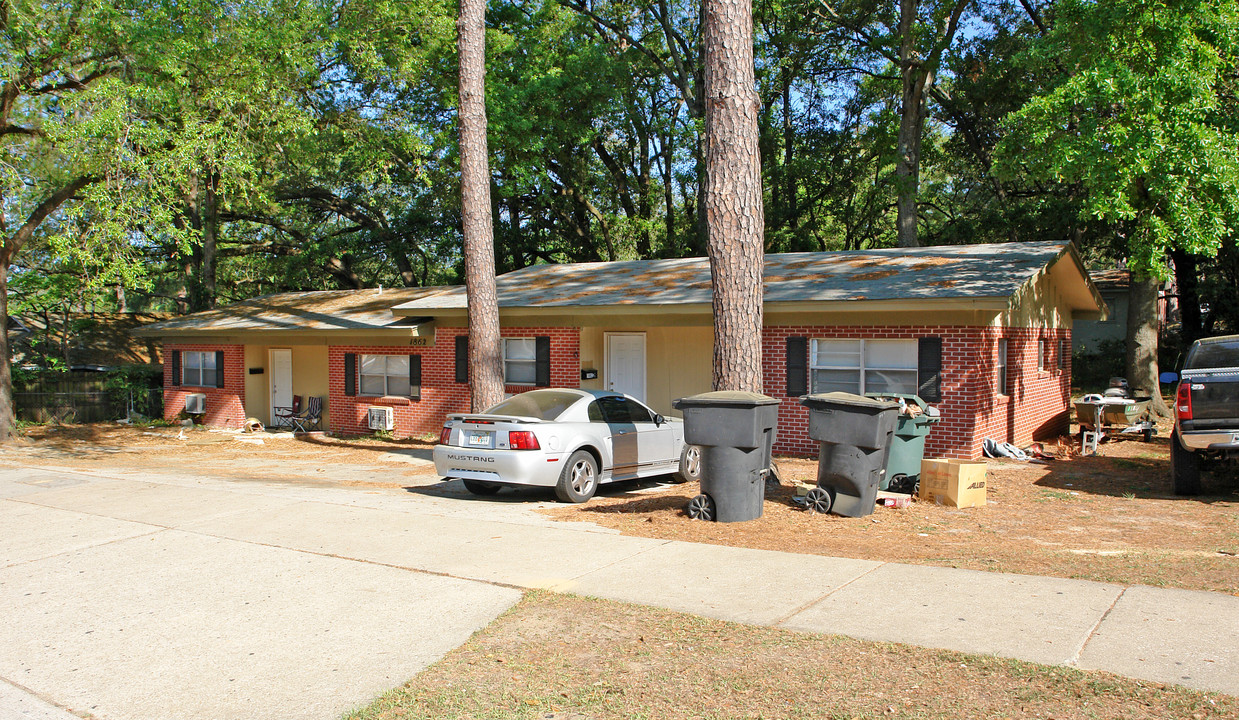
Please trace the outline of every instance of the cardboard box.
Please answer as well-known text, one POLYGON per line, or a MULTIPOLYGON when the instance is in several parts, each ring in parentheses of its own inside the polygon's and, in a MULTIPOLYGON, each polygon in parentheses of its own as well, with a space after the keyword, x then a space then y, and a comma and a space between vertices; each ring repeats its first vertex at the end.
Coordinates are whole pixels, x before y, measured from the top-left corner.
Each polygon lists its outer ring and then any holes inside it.
POLYGON ((948 459, 938 460, 927 459, 922 461, 919 494, 920 499, 960 508, 986 506, 986 476, 987 464, 983 462, 948 459))

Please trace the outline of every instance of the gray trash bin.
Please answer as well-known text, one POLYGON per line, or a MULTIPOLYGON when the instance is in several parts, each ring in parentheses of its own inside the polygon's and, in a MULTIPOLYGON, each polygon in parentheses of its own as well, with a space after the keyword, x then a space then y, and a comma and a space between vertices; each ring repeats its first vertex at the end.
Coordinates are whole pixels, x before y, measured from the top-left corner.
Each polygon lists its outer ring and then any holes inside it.
POLYGON ((685 443, 701 447, 701 494, 691 500, 687 509, 689 517, 722 522, 744 521, 759 518, 763 510, 765 474, 770 465, 777 423, 779 400, 762 394, 739 391, 716 391, 678 399, 672 405, 683 412, 685 443))
POLYGON ((860 517, 872 513, 887 464, 899 406, 898 402, 882 400, 841 392, 803 396, 800 402, 809 409, 809 437, 820 442, 817 488, 811 490, 808 498, 811 508, 821 512, 830 512, 849 517, 860 517))

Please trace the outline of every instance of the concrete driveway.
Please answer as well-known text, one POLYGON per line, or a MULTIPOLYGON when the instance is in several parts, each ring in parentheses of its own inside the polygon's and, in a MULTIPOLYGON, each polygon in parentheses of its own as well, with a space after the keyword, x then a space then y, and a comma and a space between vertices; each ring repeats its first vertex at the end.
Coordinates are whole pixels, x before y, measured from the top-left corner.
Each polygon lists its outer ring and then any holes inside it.
MULTIPOLYGON (((152 483, 49 470, 0 470, 0 570, 0 717, 56 718, 58 707, 107 719, 334 718, 410 678, 518 601, 519 590, 222 535, 228 526, 261 527, 272 517, 310 527, 318 515, 295 511, 311 507, 294 488, 232 492, 206 480, 152 483)), ((416 515, 398 514, 382 529, 390 544, 416 546, 425 538, 416 515)))
POLYGON ((1079 667, 1239 695, 1239 596, 816 556, 622 536, 585 523, 555 523, 530 510, 545 503, 537 496, 472 501, 428 487, 366 489, 310 483, 253 481, 115 468, 93 471, 0 469, 0 718, 67 719, 57 706, 108 720, 179 720, 197 718, 333 718, 411 677, 517 601, 520 588, 548 588, 667 608, 721 619, 1079 667))

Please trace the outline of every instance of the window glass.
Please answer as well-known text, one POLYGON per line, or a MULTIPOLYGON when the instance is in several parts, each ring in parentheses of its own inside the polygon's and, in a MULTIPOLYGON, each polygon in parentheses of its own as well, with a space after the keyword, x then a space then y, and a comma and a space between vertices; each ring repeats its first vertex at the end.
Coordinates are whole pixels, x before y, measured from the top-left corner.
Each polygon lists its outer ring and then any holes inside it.
POLYGON ((1041 371, 1047 369, 1047 342, 1044 338, 1038 341, 1038 367, 1041 371))
POLYGON ((504 339, 504 367, 505 383, 512 384, 524 384, 533 385, 536 381, 536 342, 533 338, 504 339))
POLYGON ((649 410, 640 404, 632 400, 624 399, 624 406, 630 421, 636 423, 640 422, 645 423, 653 422, 653 417, 649 410))
POLYGON ((601 397, 598 401, 605 422, 612 424, 627 424, 632 422, 629 411, 626 405, 624 398, 618 397, 601 397))
POLYGON ((997 394, 1004 395, 1008 394, 1007 374, 1008 358, 1008 341, 1006 338, 998 339, 997 379, 997 394))
POLYGON ((815 369, 812 374, 814 393, 843 392, 859 394, 861 390, 861 374, 859 370, 819 370, 815 369))
POLYGON ((214 351, 182 351, 182 384, 188 386, 214 386, 216 382, 216 368, 215 355, 214 351))
POLYGON ((916 393, 918 373, 916 370, 867 370, 865 374, 865 384, 864 393, 916 393))
POLYGON ((869 340, 864 343, 865 366, 871 368, 898 369, 910 369, 915 370, 917 366, 917 345, 913 342, 901 340, 869 340))
POLYGON ((814 367, 859 367, 861 356, 861 340, 815 340, 812 363, 814 367))
POLYGON ((409 381, 409 358, 405 355, 361 355, 360 392, 364 395, 374 395, 411 396, 411 387, 409 381))
POLYGON ((1224 341, 1212 341, 1195 346, 1189 353, 1183 369, 1214 368, 1226 368, 1239 366, 1239 342, 1231 340, 1224 341))
POLYGON ((817 393, 831 392, 864 393, 916 393, 918 389, 918 345, 916 340, 855 340, 819 339, 813 341, 811 357, 812 392, 817 393))
MULTIPOLYGON (((487 414, 494 414, 536 418, 549 421, 558 419, 567 409, 581 399, 579 394, 550 390, 540 390, 515 395, 487 410, 487 414)), ((592 402, 588 411, 591 421, 601 421, 601 413, 592 402)))

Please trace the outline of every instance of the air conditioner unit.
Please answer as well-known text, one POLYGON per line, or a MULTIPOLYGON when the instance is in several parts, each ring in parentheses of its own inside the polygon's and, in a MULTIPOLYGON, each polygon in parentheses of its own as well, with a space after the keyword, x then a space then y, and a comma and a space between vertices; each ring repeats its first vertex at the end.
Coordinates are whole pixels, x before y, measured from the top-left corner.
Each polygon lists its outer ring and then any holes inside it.
POLYGON ((390 431, 394 429, 394 415, 392 407, 370 407, 368 410, 368 426, 370 430, 381 430, 390 431))
POLYGON ((203 414, 206 410, 205 406, 206 400, 205 394, 200 393, 186 394, 185 401, 185 412, 189 414, 203 414))

